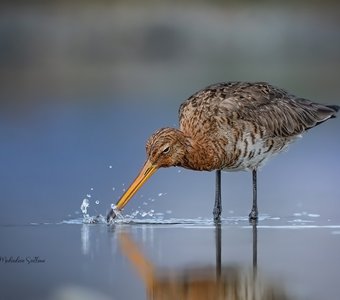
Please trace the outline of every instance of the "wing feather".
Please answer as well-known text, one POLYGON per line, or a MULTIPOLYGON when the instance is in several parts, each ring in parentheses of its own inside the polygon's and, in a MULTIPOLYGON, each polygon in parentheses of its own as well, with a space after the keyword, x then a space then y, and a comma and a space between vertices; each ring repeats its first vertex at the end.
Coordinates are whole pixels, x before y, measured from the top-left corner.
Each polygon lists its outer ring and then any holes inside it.
POLYGON ((180 108, 180 118, 181 128, 186 122, 183 117, 189 118, 194 116, 199 111, 200 118, 210 119, 215 116, 222 115, 234 121, 243 120, 256 123, 265 128, 268 133, 274 136, 287 137, 297 135, 321 123, 334 116, 339 107, 335 106, 328 106, 316 103, 306 99, 300 98, 290 94, 283 90, 270 85, 264 82, 249 83, 237 82, 227 82, 210 86, 196 93, 183 103, 180 108))

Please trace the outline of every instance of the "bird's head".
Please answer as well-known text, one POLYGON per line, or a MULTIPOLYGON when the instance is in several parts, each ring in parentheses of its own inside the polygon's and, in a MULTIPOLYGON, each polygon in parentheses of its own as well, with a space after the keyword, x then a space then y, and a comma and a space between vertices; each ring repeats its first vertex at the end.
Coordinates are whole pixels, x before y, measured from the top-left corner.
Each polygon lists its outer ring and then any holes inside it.
POLYGON ((179 166, 183 163, 187 146, 187 139, 181 130, 170 128, 163 128, 154 133, 148 140, 146 145, 147 159, 142 169, 130 186, 118 201, 115 207, 119 210, 123 209, 128 202, 144 183, 154 174, 156 170, 162 167, 179 166))
POLYGON ((180 130, 172 128, 164 128, 157 131, 151 136, 147 142, 146 147, 146 151, 148 159, 152 165, 157 168, 164 167, 168 167, 181 165, 182 162, 185 155, 186 147, 186 138, 180 130))

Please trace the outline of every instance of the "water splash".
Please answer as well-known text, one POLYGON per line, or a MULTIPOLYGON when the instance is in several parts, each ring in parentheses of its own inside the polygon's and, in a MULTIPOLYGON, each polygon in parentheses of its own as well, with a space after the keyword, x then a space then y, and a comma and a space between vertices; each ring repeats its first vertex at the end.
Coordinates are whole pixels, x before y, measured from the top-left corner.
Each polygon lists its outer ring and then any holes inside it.
POLYGON ((129 215, 125 215, 124 219, 129 222, 136 219, 141 218, 141 220, 145 220, 143 219, 150 217, 152 218, 155 217, 155 219, 159 218, 160 216, 164 216, 164 214, 162 213, 155 213, 155 210, 153 209, 148 210, 150 211, 141 210, 137 210, 133 212, 129 215))
POLYGON ((117 223, 124 219, 124 217, 121 212, 117 207, 115 204, 111 204, 111 208, 106 217, 106 223, 109 224, 117 223))
POLYGON ((90 207, 89 199, 85 198, 84 198, 80 207, 81 211, 83 215, 83 221, 84 223, 88 223, 90 218, 90 217, 87 210, 88 210, 89 205, 90 207))
POLYGON ((81 210, 84 216, 85 215, 87 214, 87 209, 89 206, 89 200, 86 198, 84 198, 82 203, 80 207, 81 210))
MULTIPOLYGON (((90 224, 105 223, 105 217, 100 214, 99 214, 95 216, 90 216, 88 209, 90 206, 90 202, 88 198, 84 198, 80 207, 81 211, 83 215, 82 223, 85 224, 90 224)), ((99 202, 98 200, 94 203, 99 204, 99 202)))

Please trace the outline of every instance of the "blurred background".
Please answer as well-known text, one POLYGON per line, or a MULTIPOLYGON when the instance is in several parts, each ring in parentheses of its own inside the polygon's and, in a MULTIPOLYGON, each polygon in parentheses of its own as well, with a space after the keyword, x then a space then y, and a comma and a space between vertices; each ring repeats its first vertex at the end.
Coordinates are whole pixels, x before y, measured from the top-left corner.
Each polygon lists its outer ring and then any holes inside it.
MULTIPOLYGON (((137 174, 145 159, 145 141, 155 129, 166 126, 178 127, 177 111, 180 103, 197 90, 213 83, 224 81, 267 81, 300 96, 323 103, 340 104, 340 9, 338 1, 214 1, 1 1, 0 17, 0 224, 40 222, 55 222, 79 216, 82 199, 89 198, 93 214, 103 213, 115 202, 137 174)), ((340 175, 338 156, 340 145, 339 118, 316 128, 291 147, 289 151, 272 160, 259 174, 259 203, 261 213, 284 216, 308 212, 330 218, 338 215, 340 193, 338 187, 340 175)), ((166 212, 172 217, 211 217, 214 192, 214 173, 187 171, 174 168, 158 171, 126 207, 126 214, 138 209, 166 212)), ((251 175, 247 173, 223 174, 223 216, 249 214, 251 200, 251 175)))

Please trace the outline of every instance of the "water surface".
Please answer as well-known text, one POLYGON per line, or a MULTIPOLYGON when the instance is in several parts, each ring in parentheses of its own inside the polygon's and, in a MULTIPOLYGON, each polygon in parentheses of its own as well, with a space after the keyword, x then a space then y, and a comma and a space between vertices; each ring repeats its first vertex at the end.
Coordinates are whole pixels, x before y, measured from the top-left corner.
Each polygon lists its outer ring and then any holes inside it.
POLYGON ((2 296, 6 299, 76 299, 81 296, 85 299, 189 299, 194 296, 198 299, 214 299, 218 297, 232 299, 337 299, 340 291, 338 283, 340 272, 340 224, 332 220, 325 220, 319 217, 304 215, 284 219, 276 217, 261 216, 258 225, 249 224, 246 217, 225 218, 218 227, 209 219, 172 219, 160 221, 149 219, 138 219, 109 226, 105 224, 83 224, 81 219, 65 220, 57 224, 35 224, 15 226, 0 226, 2 240, 1 264, 2 296))

